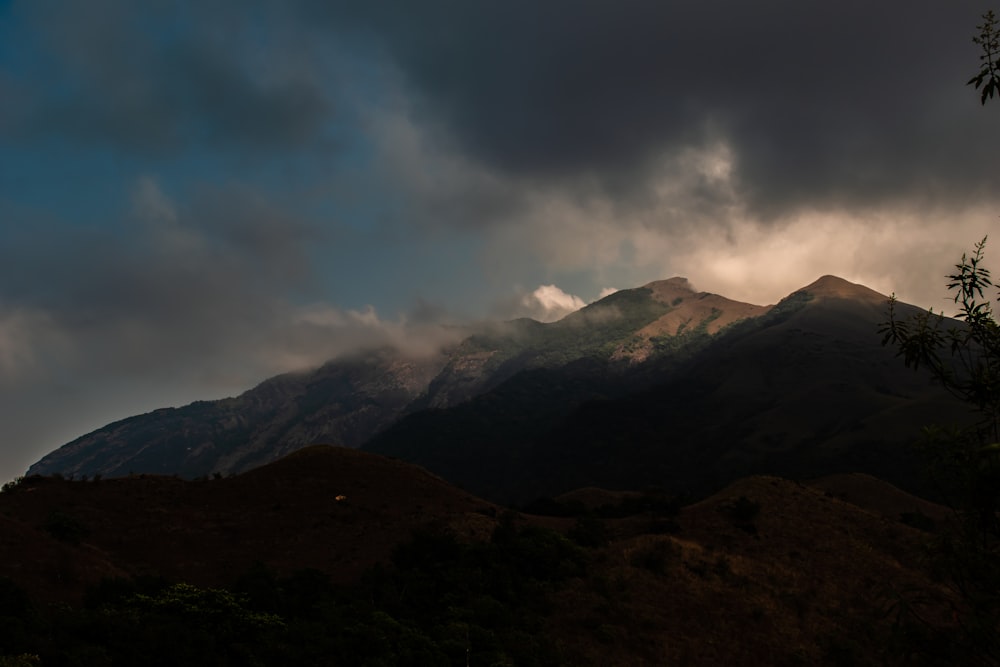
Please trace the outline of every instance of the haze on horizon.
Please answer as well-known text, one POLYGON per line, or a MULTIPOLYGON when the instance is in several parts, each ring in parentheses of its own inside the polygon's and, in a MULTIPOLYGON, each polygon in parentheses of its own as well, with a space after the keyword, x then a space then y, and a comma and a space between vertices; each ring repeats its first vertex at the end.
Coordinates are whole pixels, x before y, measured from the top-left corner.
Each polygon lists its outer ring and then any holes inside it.
POLYGON ((272 374, 311 365, 370 342, 433 343, 445 323, 522 316, 552 319, 614 290, 682 274, 698 288, 752 303, 768 304, 827 273, 921 305, 950 310, 942 279, 964 250, 996 228, 1000 212, 998 114, 964 84, 977 68, 979 51, 971 39, 986 5, 969 0, 751 4, 734 0, 676 3, 541 0, 494 3, 280 0, 176 2, 0 0, 0 406, 0 478, 10 479, 53 448, 110 421, 160 407, 237 394, 272 374))

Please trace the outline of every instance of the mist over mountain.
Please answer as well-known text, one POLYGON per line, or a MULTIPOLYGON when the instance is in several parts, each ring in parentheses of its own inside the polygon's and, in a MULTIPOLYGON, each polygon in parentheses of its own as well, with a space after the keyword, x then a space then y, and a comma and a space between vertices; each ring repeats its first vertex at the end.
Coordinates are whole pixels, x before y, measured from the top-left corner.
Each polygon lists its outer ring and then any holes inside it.
POLYGON ((694 290, 683 277, 616 292, 551 324, 524 319, 484 326, 438 354, 414 359, 386 347, 336 359, 312 371, 275 377, 235 398, 159 410, 116 422, 64 445, 30 467, 29 474, 122 476, 131 473, 175 474, 189 478, 246 471, 314 443, 337 444, 406 459, 491 500, 521 502, 591 484, 621 489, 660 486, 676 492, 706 493, 750 472, 803 476, 840 472, 868 472, 912 488, 919 480, 912 456, 901 455, 920 425, 964 418, 959 405, 924 377, 904 369, 892 350, 881 346, 876 327, 885 317, 886 297, 865 287, 827 275, 771 306, 753 305, 694 290))

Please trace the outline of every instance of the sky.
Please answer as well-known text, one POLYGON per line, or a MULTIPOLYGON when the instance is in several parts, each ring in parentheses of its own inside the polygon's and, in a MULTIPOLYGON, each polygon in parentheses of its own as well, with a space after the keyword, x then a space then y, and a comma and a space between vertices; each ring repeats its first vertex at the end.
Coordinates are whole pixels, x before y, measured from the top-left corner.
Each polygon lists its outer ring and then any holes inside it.
POLYGON ((972 243, 1000 228, 1000 102, 983 107, 967 81, 979 68, 979 49, 971 40, 989 3, 965 0, 705 1, 483 0, 197 0, 0 0, 0 479, 11 479, 51 450, 111 421, 162 407, 239 394, 272 374, 306 368, 369 344, 394 344, 415 355, 436 349, 456 323, 523 316, 550 321, 616 290, 681 274, 702 290, 758 304, 772 303, 828 272, 925 307, 949 309, 943 277, 972 243))

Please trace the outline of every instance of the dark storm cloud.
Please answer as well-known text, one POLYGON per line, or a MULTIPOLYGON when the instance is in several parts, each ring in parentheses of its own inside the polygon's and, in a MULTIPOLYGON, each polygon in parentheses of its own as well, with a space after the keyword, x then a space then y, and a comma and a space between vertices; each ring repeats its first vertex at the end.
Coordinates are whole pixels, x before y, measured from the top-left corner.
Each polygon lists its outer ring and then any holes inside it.
POLYGON ((313 367, 339 355, 366 347, 391 345, 408 354, 429 355, 461 334, 438 325, 447 314, 424 303, 412 317, 381 318, 372 306, 355 311, 330 304, 317 289, 316 266, 308 250, 325 239, 323 232, 278 201, 239 185, 204 189, 188 203, 178 202, 151 177, 135 182, 131 203, 114 227, 82 228, 0 200, 0 220, 18 220, 19 226, 4 228, 0 254, 0 320, 0 403, 8 407, 0 433, 0 475, 10 478, 56 446, 111 420, 169 405, 239 393, 275 373, 313 367))
POLYGON ((284 296, 306 280, 309 269, 302 247, 311 237, 309 229, 258 196, 250 200, 239 190, 204 195, 205 205, 179 211, 152 179, 142 179, 135 188, 134 205, 115 230, 78 231, 55 228, 47 236, 9 238, 0 253, 0 280, 21 288, 7 298, 8 303, 32 312, 49 313, 50 330, 62 332, 75 343, 86 344, 88 360, 106 374, 164 369, 172 359, 250 354, 242 330, 271 326, 284 296))
POLYGON ((978 2, 744 2, 732 0, 693 3, 632 1, 602 2, 515 0, 501 3, 433 2, 372 3, 347 14, 328 9, 328 17, 357 22, 381 38, 408 80, 417 100, 415 110, 428 126, 443 128, 466 151, 492 167, 523 178, 559 180, 589 175, 619 197, 642 187, 648 164, 672 152, 722 136, 736 153, 735 177, 750 205, 764 216, 779 216, 800 207, 867 206, 902 200, 932 190, 960 198, 992 181, 1000 163, 982 137, 995 132, 997 122, 981 113, 973 94, 962 86, 979 61, 971 37, 983 8, 978 2))
MULTIPOLYGON (((877 206, 926 195, 962 199, 993 185, 1000 159, 983 138, 996 131, 996 121, 979 109, 973 92, 962 85, 979 62, 970 38, 983 8, 978 2, 746 2, 722 0, 694 3, 676 2, 569 0, 486 2, 427 1, 254 3, 252 8, 217 0, 182 9, 175 3, 134 4, 116 0, 62 6, 60 21, 33 9, 57 58, 35 65, 59 83, 31 90, 31 114, 16 114, 46 136, 60 135, 154 153, 194 146, 250 151, 330 145, 332 124, 358 129, 359 119, 337 99, 342 92, 331 60, 369 59, 382 52, 403 76, 409 114, 439 144, 512 181, 604 192, 622 202, 641 202, 655 166, 681 151, 723 139, 734 153, 733 179, 743 200, 762 218, 780 217, 804 207, 877 206)), ((447 217, 470 217, 450 195, 448 201, 424 201, 447 217)), ((475 209, 479 198, 474 191, 463 195, 475 209)), ((372 79, 371 87, 394 84, 372 79)))
POLYGON ((46 54, 30 67, 31 79, 22 85, 24 101, 15 132, 34 141, 54 137, 147 154, 163 154, 207 145, 244 151, 300 148, 311 143, 326 143, 325 127, 334 117, 333 103, 310 64, 318 62, 305 43, 295 44, 280 38, 257 43, 253 30, 241 22, 242 15, 232 6, 229 19, 220 24, 219 2, 194 11, 175 4, 156 2, 139 4, 110 0, 89 3, 63 3, 55 19, 44 2, 26 7, 46 54))
POLYGON ((279 371, 316 365, 341 353, 364 347, 391 345, 407 351, 429 353, 454 335, 441 333, 438 325, 449 318, 442 308, 422 301, 412 313, 385 321, 372 306, 356 311, 327 303, 311 248, 329 243, 327 233, 282 204, 239 184, 204 188, 186 204, 177 203, 154 178, 143 177, 134 184, 131 204, 115 228, 77 229, 0 204, 0 215, 15 214, 25 225, 0 243, 0 284, 19 286, 0 295, 0 370, 9 365, 8 374, 0 373, 0 389, 6 380, 21 381, 18 360, 31 359, 34 371, 60 366, 97 373, 103 378, 114 377, 190 375, 200 380, 229 371, 248 384, 279 371))

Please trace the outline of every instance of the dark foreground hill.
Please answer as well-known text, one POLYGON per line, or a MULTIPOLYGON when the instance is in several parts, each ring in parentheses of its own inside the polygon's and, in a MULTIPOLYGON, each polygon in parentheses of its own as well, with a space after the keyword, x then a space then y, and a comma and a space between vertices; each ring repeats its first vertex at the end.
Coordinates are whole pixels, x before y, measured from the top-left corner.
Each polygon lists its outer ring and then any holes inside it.
POLYGON ((235 477, 193 481, 168 476, 140 475, 79 483, 51 477, 27 477, 14 492, 0 494, 0 519, 6 523, 0 543, 0 574, 36 587, 44 595, 75 596, 104 575, 133 576, 154 573, 199 585, 218 585, 261 560, 283 572, 309 567, 322 570, 338 580, 352 580, 373 563, 387 559, 393 548, 430 521, 444 524, 459 532, 490 534, 495 507, 411 465, 348 449, 318 446, 305 448, 276 462, 235 477))
POLYGON ((149 664, 450 665, 483 664, 550 665, 931 664, 949 649, 948 592, 930 579, 921 564, 921 545, 930 537, 904 522, 908 511, 933 508, 877 480, 829 479, 825 490, 772 477, 745 478, 701 502, 681 509, 660 493, 615 494, 591 489, 584 497, 606 499, 585 513, 568 499, 563 517, 512 514, 454 488, 413 466, 356 451, 318 446, 236 477, 199 482, 149 476, 87 482, 31 477, 0 494, 0 661, 4 655, 37 654, 44 664, 125 664, 144 655, 149 664), (860 506, 840 497, 842 489, 853 489, 860 506))

